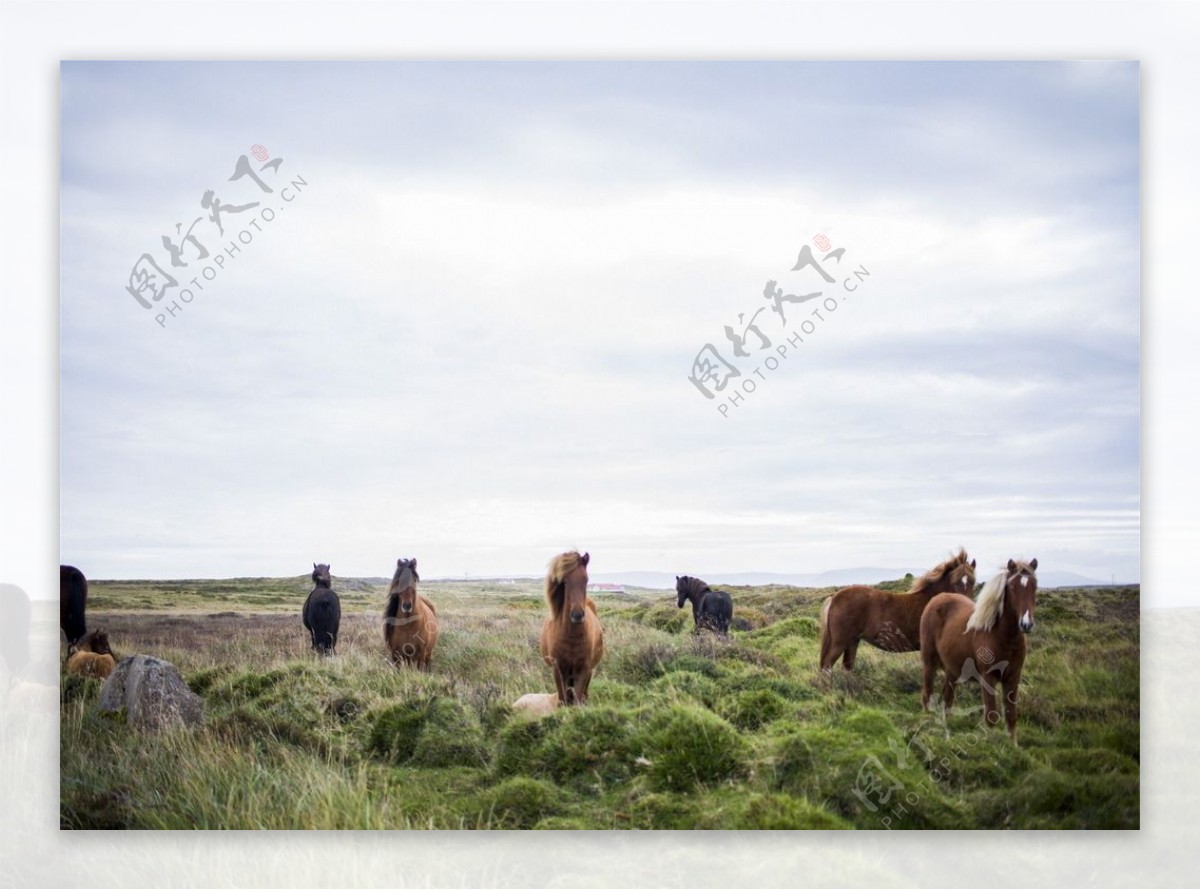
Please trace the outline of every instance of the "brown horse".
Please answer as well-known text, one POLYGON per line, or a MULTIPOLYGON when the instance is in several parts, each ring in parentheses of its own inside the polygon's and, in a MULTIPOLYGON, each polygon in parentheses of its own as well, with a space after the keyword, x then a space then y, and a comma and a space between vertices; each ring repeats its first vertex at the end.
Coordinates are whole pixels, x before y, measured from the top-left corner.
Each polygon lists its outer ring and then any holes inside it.
POLYGON ((1018 690, 1026 651, 1025 635, 1033 629, 1037 584, 1037 559, 1026 562, 1009 559, 1006 569, 986 583, 975 602, 960 594, 942 594, 932 599, 922 615, 920 630, 923 673, 922 708, 929 709, 934 679, 939 667, 945 672, 942 694, 945 710, 952 708, 956 684, 972 680, 980 683, 986 719, 990 725, 999 721, 994 687, 989 681, 1003 685, 1005 720, 1008 731, 1015 745, 1018 690))
POLYGON ((830 671, 841 656, 846 672, 853 668, 859 642, 864 639, 871 645, 888 652, 917 651, 920 646, 920 622, 922 613, 929 601, 937 594, 952 591, 970 594, 975 584, 975 560, 969 560, 965 550, 960 549, 958 553, 934 568, 914 582, 909 592, 901 594, 863 586, 853 586, 840 590, 823 603, 820 620, 821 640, 819 663, 822 671, 830 671))
POLYGON ((116 656, 110 646, 106 632, 98 629, 84 635, 71 649, 66 666, 67 673, 95 677, 102 679, 107 678, 115 668, 117 663, 116 656))
POLYGON ((559 702, 565 705, 586 704, 591 674, 604 655, 603 634, 594 603, 587 595, 589 554, 570 551, 556 556, 551 562, 546 579, 545 594, 551 615, 545 622, 540 639, 540 651, 545 662, 553 669, 559 702))
POLYGON ((384 636, 394 664, 415 665, 423 670, 427 670, 438 636, 438 621, 435 607, 425 596, 417 593, 416 585, 419 580, 417 572, 417 559, 398 559, 395 573, 388 592, 388 600, 384 615, 384 636))

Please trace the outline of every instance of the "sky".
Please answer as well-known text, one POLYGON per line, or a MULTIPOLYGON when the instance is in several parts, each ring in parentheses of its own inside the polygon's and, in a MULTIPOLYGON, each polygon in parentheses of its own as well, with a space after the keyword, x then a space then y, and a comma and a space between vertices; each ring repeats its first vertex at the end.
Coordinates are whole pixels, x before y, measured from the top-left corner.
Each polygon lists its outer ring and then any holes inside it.
POLYGON ((592 572, 815 572, 859 566, 929 567, 964 545, 985 574, 1017 556, 1099 580, 1139 581, 1139 71, 1137 63, 67 63, 61 67, 61 558, 96 579, 299 575, 317 561, 343 576, 389 575, 398 557, 418 557, 423 577, 541 573, 557 551, 590 550, 592 572), (177 282, 147 310, 125 289, 143 253, 177 282), (689 378, 706 345, 738 372, 707 398, 689 378), (770 279, 788 296, 822 295, 774 310, 763 289, 770 279), (210 189, 224 206, 221 233, 201 200, 210 189), (833 282, 797 263, 806 245, 833 282), (264 186, 234 173, 243 154, 264 186), (724 328, 746 335, 741 358, 724 328), (174 267, 162 236, 183 247, 174 267))

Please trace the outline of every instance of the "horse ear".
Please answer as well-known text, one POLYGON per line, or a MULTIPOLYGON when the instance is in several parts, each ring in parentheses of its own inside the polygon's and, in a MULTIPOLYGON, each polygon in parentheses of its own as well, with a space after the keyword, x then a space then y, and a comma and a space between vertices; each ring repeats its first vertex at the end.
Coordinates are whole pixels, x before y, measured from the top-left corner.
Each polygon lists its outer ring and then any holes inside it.
POLYGON ((314 561, 313 566, 314 571, 317 567, 317 565, 314 561))
POLYGON ((411 567, 414 571, 417 569, 417 559, 413 558, 410 563, 411 567))
POLYGON ((681 579, 680 576, 675 576, 677 584, 681 579))
POLYGON ((976 569, 976 560, 974 559, 973 558, 970 564, 972 569, 976 569))
POLYGON ((586 567, 588 565, 590 558, 590 554, 586 551, 581 558, 582 565, 586 567))
POLYGON ((1007 568, 1009 572, 1015 571, 1016 565, 1013 559, 1009 559, 1007 564, 1007 568))
POLYGON ((1033 558, 1030 563, 1030 566, 1032 570, 1036 571, 1038 566, 1038 560, 1035 558, 1033 558))
POLYGON ((401 567, 402 566, 404 562, 404 558, 398 558, 397 561, 397 567, 401 567))

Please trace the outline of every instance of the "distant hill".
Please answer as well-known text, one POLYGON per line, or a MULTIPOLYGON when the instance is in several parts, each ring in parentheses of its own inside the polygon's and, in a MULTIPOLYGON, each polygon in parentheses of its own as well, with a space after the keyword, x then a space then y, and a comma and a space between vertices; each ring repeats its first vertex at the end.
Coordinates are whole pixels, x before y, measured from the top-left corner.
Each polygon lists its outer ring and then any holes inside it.
MULTIPOLYGON (((924 571, 899 568, 861 567, 814 573, 786 573, 750 572, 698 574, 712 586, 761 586, 774 585, 812 588, 843 587, 855 584, 874 585, 903 578, 910 572, 915 576, 924 571)), ((592 583, 617 584, 630 588, 673 590, 675 586, 675 574, 666 572, 630 571, 593 573, 588 576, 592 583)), ((1044 570, 1038 573, 1039 585, 1044 588, 1061 587, 1090 587, 1111 586, 1109 582, 1066 571, 1044 570)), ((347 590, 388 587, 391 578, 375 577, 348 579, 335 576, 335 585, 347 590)), ((538 581, 542 576, 528 575, 431 578, 425 580, 448 582, 492 582, 501 580, 538 581)), ((981 583, 991 577, 990 572, 980 572, 976 580, 981 583)))
MULTIPOLYGON (((802 587, 841 587, 857 584, 871 585, 903 578, 910 572, 915 576, 927 569, 861 567, 816 573, 779 573, 755 572, 699 574, 711 585, 749 586, 780 585, 802 587)), ((675 575, 670 572, 626 572, 590 574, 590 580, 602 583, 619 583, 627 586, 654 589, 675 589, 675 575)), ((1038 573, 1039 586, 1044 587, 1071 587, 1108 586, 1108 582, 1064 571, 1046 570, 1038 573)), ((982 582, 991 577, 990 573, 980 572, 976 580, 982 582)))

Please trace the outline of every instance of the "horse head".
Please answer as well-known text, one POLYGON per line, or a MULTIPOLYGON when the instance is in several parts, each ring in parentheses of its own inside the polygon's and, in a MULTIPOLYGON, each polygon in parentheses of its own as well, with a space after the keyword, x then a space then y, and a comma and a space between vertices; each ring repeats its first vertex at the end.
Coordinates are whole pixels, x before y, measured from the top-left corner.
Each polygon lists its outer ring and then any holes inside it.
POLYGON ((566 575, 563 580, 564 592, 564 607, 567 611, 570 624, 580 624, 585 620, 588 579, 586 568, 590 558, 590 554, 585 552, 580 558, 577 566, 566 575))
POLYGON ((321 564, 313 563, 312 580, 316 586, 331 588, 331 583, 330 566, 327 564, 321 564))
POLYGON ((1036 604, 1037 579, 1035 573, 1039 562, 1035 558, 1027 562, 1010 559, 1007 564, 1006 599, 1018 617, 1018 626, 1023 633, 1028 633, 1034 629, 1034 612, 1036 604))
POLYGON ((976 562, 973 558, 968 564, 966 560, 966 553, 962 552, 962 561, 949 572, 947 579, 948 585, 946 589, 950 592, 957 592, 970 597, 974 591, 976 562))
POLYGON ((692 579, 688 576, 676 576, 677 607, 682 608, 691 596, 690 583, 692 579))
POLYGON ((399 611, 405 615, 411 615, 415 609, 417 594, 416 585, 419 580, 416 558, 408 559, 400 558, 397 562, 397 567, 392 584, 392 592, 399 597, 399 611))

